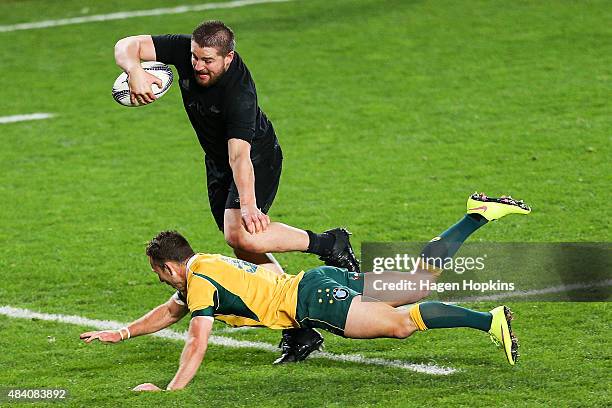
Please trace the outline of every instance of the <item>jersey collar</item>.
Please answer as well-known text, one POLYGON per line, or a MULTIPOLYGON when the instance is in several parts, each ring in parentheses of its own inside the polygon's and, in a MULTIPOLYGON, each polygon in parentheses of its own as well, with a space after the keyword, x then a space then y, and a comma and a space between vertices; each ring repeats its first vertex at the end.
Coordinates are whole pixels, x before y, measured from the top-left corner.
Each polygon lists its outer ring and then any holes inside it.
POLYGON ((187 262, 186 267, 189 270, 191 266, 191 265, 195 260, 197 258, 198 254, 194 254, 192 257, 191 256, 187 262))

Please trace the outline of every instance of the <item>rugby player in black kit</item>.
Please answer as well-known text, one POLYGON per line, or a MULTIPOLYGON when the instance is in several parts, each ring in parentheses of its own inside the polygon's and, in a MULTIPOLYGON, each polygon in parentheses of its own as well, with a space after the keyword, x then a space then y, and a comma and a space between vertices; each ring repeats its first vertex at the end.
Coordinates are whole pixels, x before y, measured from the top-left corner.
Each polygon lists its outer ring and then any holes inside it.
MULTIPOLYGON (((212 213, 220 230, 238 258, 270 268, 281 274, 283 270, 270 252, 302 251, 316 254, 328 265, 359 271, 359 266, 349 241, 349 232, 342 228, 335 228, 319 234, 271 221, 267 214, 278 190, 282 164, 282 152, 272 124, 258 105, 256 89, 250 72, 235 49, 234 32, 221 21, 206 21, 196 27, 192 34, 146 35, 131 36, 118 41, 115 47, 115 61, 128 74, 132 103, 140 105, 155 101, 151 87, 154 83, 161 87, 160 80, 142 69, 140 61, 156 61, 175 66, 185 109, 204 151, 209 200, 212 213)), ((301 361, 324 343, 321 335, 312 329, 284 329, 280 346, 282 355, 274 363, 301 361)))

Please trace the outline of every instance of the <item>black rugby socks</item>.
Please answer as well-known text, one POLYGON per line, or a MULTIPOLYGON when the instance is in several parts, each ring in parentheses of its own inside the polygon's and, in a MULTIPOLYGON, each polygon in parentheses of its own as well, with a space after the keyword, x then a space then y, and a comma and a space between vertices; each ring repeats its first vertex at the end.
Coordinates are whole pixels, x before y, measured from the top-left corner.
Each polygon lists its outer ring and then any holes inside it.
POLYGON ((312 253, 321 256, 328 256, 331 252, 333 248, 335 241, 335 237, 331 234, 325 232, 320 234, 317 234, 309 230, 305 230, 309 238, 309 242, 307 250, 303 252, 312 253))

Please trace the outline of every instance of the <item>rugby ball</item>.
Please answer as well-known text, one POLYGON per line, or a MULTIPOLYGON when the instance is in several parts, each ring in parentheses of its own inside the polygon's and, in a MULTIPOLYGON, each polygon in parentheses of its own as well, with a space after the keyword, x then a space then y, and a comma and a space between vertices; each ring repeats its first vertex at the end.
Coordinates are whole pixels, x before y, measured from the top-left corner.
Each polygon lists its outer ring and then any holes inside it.
MULTIPOLYGON (((150 62, 142 62, 141 65, 145 71, 155 76, 161 80, 163 87, 159 88, 156 83, 152 85, 152 90, 155 96, 159 98, 165 94, 169 89, 173 82, 173 74, 171 68, 160 62, 148 61, 150 62)), ((128 84, 128 75, 124 72, 122 72, 113 84, 112 95, 115 101, 122 105, 130 107, 143 106, 137 103, 132 105, 130 98, 130 92, 128 84)))

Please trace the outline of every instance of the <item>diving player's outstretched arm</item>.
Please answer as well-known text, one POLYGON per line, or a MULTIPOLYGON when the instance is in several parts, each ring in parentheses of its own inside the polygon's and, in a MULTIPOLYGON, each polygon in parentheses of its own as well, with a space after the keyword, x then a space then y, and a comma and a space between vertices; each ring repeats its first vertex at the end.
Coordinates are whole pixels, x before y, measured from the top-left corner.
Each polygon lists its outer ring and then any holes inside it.
POLYGON ((191 319, 187 339, 181 356, 179 369, 172 380, 167 386, 167 390, 175 390, 184 388, 191 380, 195 375, 205 355, 207 348, 209 336, 212 330, 213 323, 213 319, 205 316, 197 316, 191 319))
MULTIPOLYGON (((167 386, 166 390, 178 390, 182 389, 190 382, 197 372, 206 352, 208 343, 209 336, 212 330, 213 322, 212 318, 204 316, 196 316, 191 319, 186 342, 181 355, 180 364, 179 368, 171 382, 167 386)), ((150 383, 145 383, 137 386, 132 390, 137 391, 160 391, 161 389, 154 384, 150 383)))
POLYGON ((96 339, 104 343, 116 343, 129 338, 153 333, 168 327, 178 321, 187 314, 188 310, 186 305, 177 303, 174 296, 166 302, 158 306, 126 327, 119 330, 110 330, 86 332, 80 335, 80 338, 89 343, 96 339))

